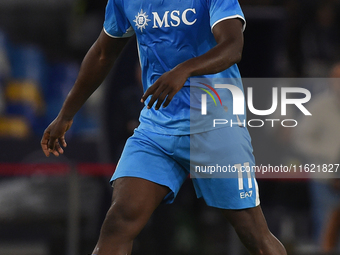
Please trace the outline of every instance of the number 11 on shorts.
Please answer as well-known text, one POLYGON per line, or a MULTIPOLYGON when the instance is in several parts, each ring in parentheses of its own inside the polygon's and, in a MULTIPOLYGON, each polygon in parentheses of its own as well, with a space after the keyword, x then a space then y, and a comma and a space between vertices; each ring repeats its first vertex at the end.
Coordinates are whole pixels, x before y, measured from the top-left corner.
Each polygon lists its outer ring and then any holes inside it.
POLYGON ((245 162, 243 166, 240 164, 236 164, 234 165, 237 170, 238 174, 238 186, 239 190, 243 190, 244 188, 244 181, 246 181, 247 180, 243 178, 243 173, 246 172, 247 174, 248 188, 251 189, 253 185, 252 184, 252 179, 249 164, 249 162, 245 162))

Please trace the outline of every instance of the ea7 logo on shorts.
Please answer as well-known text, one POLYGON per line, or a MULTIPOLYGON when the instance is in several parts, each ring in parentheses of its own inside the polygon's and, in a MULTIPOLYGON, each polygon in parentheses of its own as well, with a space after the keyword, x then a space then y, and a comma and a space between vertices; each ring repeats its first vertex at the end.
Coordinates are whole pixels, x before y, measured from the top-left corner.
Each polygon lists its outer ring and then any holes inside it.
MULTIPOLYGON (((180 25, 182 23, 189 26, 193 25, 198 20, 193 16, 197 13, 196 12, 195 8, 190 8, 186 9, 182 12, 178 10, 169 11, 165 11, 163 15, 158 13, 159 12, 152 12, 153 20, 153 24, 152 28, 156 29, 159 28, 166 27, 164 28, 171 27, 176 27, 180 25)), ((148 22, 152 20, 148 19, 149 14, 148 16, 141 8, 141 10, 135 17, 135 21, 134 19, 135 25, 141 32, 148 26, 148 22)))
POLYGON ((246 192, 241 192, 240 194, 240 198, 243 199, 249 197, 251 197, 253 192, 252 191, 251 189, 250 191, 246 192))

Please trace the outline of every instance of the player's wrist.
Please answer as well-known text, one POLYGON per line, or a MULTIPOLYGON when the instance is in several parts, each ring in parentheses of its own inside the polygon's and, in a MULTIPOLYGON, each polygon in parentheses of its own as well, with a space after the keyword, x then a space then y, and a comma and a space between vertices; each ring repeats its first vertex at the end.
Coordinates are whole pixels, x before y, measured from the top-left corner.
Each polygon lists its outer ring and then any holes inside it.
POLYGON ((57 118, 63 121, 72 121, 74 117, 74 115, 61 111, 58 115, 57 118))
POLYGON ((188 63, 187 62, 189 61, 186 61, 178 65, 174 68, 174 70, 178 70, 184 77, 185 75, 187 79, 188 78, 192 76, 193 76, 194 68, 188 63))

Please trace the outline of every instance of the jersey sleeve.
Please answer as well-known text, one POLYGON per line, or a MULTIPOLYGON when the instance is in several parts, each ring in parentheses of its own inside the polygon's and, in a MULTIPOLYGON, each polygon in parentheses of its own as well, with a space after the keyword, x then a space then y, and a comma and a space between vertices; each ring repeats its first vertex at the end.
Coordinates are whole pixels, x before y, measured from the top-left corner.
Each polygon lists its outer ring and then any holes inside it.
POLYGON ((243 22, 243 31, 245 28, 246 22, 242 10, 238 1, 239 0, 208 0, 210 19, 210 21, 211 31, 215 25, 221 21, 228 19, 238 18, 242 20, 243 22))
POLYGON ((124 37, 129 37, 133 35, 134 31, 129 22, 122 9, 122 8, 117 5, 116 0, 108 0, 108 2, 106 8, 104 26, 104 32, 111 37, 117 38, 124 37))

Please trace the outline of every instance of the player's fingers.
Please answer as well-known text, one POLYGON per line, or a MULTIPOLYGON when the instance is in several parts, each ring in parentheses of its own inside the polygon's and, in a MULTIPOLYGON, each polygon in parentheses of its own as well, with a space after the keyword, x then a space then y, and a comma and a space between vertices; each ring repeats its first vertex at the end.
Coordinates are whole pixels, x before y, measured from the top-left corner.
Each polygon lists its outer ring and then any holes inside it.
POLYGON ((164 89, 163 87, 158 87, 158 88, 153 94, 147 106, 148 110, 149 109, 152 107, 156 100, 158 100, 158 99, 162 93, 163 93, 164 89))
POLYGON ((173 93, 173 92, 169 94, 168 95, 163 105, 163 108, 168 106, 171 101, 176 93, 173 93))
POLYGON ((50 153, 49 149, 47 148, 47 144, 46 146, 42 146, 42 149, 46 157, 49 157, 50 153))
POLYGON ((59 155, 58 151, 57 150, 57 146, 58 142, 57 139, 56 139, 53 144, 53 148, 50 148, 50 145, 48 145, 49 152, 53 154, 53 155, 58 157, 59 155))
POLYGON ((54 151, 55 150, 55 146, 57 139, 58 138, 54 136, 50 136, 49 140, 47 144, 48 148, 50 151, 54 151))
POLYGON ((61 147, 59 142, 57 141, 55 145, 56 146, 56 150, 59 154, 63 154, 64 151, 61 147))
POLYGON ((158 97, 156 106, 155 107, 156 110, 158 110, 168 95, 169 93, 169 89, 166 89, 166 90, 162 92, 162 94, 158 97))
POLYGON ((59 156, 59 152, 56 150, 54 150, 50 152, 52 153, 52 154, 57 157, 59 156))
POLYGON ((146 91, 143 95, 141 99, 141 102, 144 103, 146 99, 147 99, 149 95, 153 94, 154 92, 157 88, 157 84, 156 83, 154 84, 147 89, 146 91))
POLYGON ((158 110, 159 109, 161 105, 164 100, 164 96, 163 95, 164 93, 161 94, 161 95, 157 100, 156 107, 155 105, 155 110, 158 110))
POLYGON ((50 152, 47 146, 47 142, 46 144, 41 144, 42 149, 46 157, 49 157, 50 153, 50 152))
POLYGON ((44 153, 46 157, 49 157, 50 153, 48 148, 49 134, 48 132, 45 132, 41 140, 41 146, 44 153))
POLYGON ((65 135, 61 137, 60 140, 61 144, 64 148, 68 146, 67 145, 65 138, 65 135))

